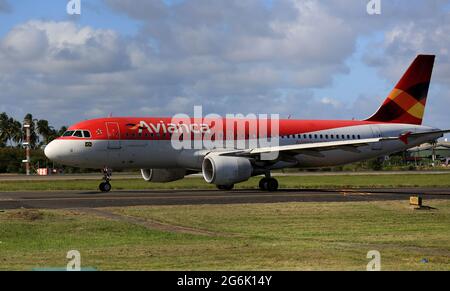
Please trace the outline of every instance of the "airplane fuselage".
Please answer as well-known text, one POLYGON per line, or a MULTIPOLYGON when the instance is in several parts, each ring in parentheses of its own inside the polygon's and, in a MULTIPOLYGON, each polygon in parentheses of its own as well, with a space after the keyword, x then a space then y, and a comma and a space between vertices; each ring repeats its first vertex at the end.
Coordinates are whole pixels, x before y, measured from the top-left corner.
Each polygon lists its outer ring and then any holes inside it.
MULTIPOLYGON (((182 168, 200 171, 202 166, 202 158, 207 152, 218 149, 205 148, 194 148, 194 139, 191 148, 175 149, 171 142, 170 118, 136 118, 111 118, 88 120, 70 127, 69 131, 79 131, 90 134, 61 137, 51 143, 46 149, 46 154, 53 160, 66 165, 89 168, 102 168, 107 167, 115 169, 134 168, 138 169, 147 168, 182 168), (143 123, 150 126, 143 126, 135 127, 143 123)), ((413 133, 421 133, 434 131, 438 129, 425 126, 405 124, 380 123, 365 121, 330 121, 298 120, 279 120, 279 146, 288 145, 367 139, 372 138, 399 136, 408 132, 413 133)), ((289 161, 281 161, 272 165, 271 169, 290 167, 310 168, 336 166, 390 154, 408 149, 440 137, 442 134, 431 134, 418 137, 411 137, 406 141, 398 140, 387 140, 361 147, 355 150, 350 147, 346 150, 341 148, 322 152, 306 151, 295 156, 295 160, 289 161)), ((240 141, 244 148, 263 137, 255 136, 245 133, 241 136, 234 134, 230 137, 224 128, 223 133, 223 140, 231 139, 235 142, 240 141)), ((202 128, 202 124, 198 124, 193 130, 202 133, 207 127, 202 128)), ((226 150, 238 149, 234 147, 226 150)))

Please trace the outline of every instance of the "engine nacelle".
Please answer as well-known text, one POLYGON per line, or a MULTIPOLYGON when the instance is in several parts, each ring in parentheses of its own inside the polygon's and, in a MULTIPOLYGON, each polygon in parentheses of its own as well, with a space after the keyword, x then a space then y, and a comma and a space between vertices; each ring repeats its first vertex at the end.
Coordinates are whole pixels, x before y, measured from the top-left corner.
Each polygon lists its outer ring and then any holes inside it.
POLYGON ((186 175, 186 170, 184 169, 141 169, 141 173, 144 180, 148 182, 162 183, 175 181, 183 179, 186 175))
POLYGON ((219 185, 230 185, 248 180, 252 176, 253 168, 251 164, 249 159, 245 158, 237 157, 233 157, 213 155, 209 155, 204 158, 202 165, 202 173, 204 178, 207 183, 219 185))

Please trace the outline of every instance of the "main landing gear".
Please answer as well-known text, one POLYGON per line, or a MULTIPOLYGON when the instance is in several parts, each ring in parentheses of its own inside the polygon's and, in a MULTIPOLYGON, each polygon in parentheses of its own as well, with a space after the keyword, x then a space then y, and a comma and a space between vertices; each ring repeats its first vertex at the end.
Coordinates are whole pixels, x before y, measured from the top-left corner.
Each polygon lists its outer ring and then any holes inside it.
POLYGON ((99 186, 99 190, 106 193, 110 191, 112 187, 110 183, 111 178, 112 174, 112 170, 106 167, 102 170, 103 176, 103 181, 99 186))
MULTIPOLYGON (((274 178, 271 177, 269 172, 269 174, 266 174, 266 177, 262 178, 259 183, 259 188, 263 191, 274 192, 278 190, 279 185, 278 181, 274 178)), ((217 185, 217 189, 224 191, 230 191, 234 188, 233 184, 229 185, 217 185)))
POLYGON ((271 177, 269 172, 269 174, 265 176, 267 177, 262 178, 259 183, 259 188, 264 191, 274 192, 278 190, 279 185, 278 181, 274 178, 271 177))

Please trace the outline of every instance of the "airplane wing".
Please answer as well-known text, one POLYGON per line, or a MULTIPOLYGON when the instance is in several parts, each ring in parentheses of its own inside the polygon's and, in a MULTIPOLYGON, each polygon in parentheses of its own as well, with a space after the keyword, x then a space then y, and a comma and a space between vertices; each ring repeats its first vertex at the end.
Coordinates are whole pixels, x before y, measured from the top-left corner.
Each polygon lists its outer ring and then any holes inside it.
POLYGON ((249 157, 277 152, 286 156, 294 156, 299 154, 303 154, 317 157, 321 157, 324 155, 320 152, 339 149, 340 150, 357 153, 361 151, 357 148, 369 145, 383 141, 394 140, 403 140, 408 137, 412 137, 426 135, 430 134, 449 133, 450 130, 438 130, 440 131, 435 131, 419 133, 407 133, 398 137, 385 137, 354 140, 341 141, 321 142, 289 145, 270 147, 265 147, 243 150, 226 151, 217 154, 224 156, 234 156, 249 157))
POLYGON ((301 144, 290 145, 270 147, 265 147, 257 148, 246 150, 242 150, 232 151, 220 153, 220 155, 227 156, 245 156, 249 157, 261 154, 266 154, 276 152, 291 155, 304 154, 314 156, 321 156, 321 152, 331 150, 338 149, 346 151, 355 152, 359 152, 358 147, 365 146, 385 140, 390 140, 394 138, 371 138, 369 139, 354 140, 344 141, 340 141, 324 142, 301 144))
POLYGON ((411 133, 410 136, 420 136, 430 134, 443 134, 450 133, 450 129, 446 130, 442 130, 427 132, 411 133))
POLYGON ((408 142, 408 138, 413 137, 420 137, 428 135, 433 135, 440 134, 442 138, 442 136, 446 133, 449 133, 450 131, 450 130, 435 130, 437 131, 421 132, 416 133, 410 132, 406 132, 400 135, 398 138, 399 139, 405 143, 407 144, 408 142))

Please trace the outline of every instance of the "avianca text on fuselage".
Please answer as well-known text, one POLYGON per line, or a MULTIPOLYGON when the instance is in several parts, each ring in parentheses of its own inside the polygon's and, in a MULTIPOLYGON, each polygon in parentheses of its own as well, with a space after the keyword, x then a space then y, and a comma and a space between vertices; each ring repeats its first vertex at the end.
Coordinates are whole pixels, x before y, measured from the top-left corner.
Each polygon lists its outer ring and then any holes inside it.
POLYGON ((208 124, 186 123, 170 123, 166 124, 163 120, 156 123, 151 122, 147 122, 142 120, 136 125, 132 124, 128 124, 131 130, 138 130, 138 133, 142 134, 146 129, 150 133, 154 134, 161 133, 165 134, 169 133, 172 134, 177 133, 181 134, 186 133, 203 134, 211 132, 211 128, 208 124))

